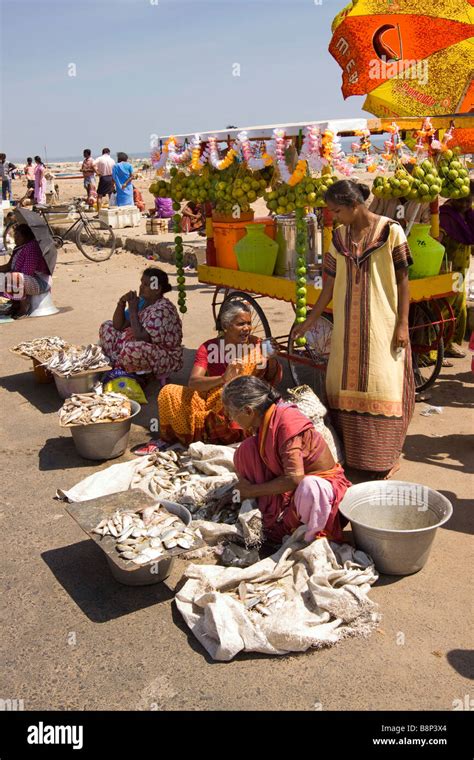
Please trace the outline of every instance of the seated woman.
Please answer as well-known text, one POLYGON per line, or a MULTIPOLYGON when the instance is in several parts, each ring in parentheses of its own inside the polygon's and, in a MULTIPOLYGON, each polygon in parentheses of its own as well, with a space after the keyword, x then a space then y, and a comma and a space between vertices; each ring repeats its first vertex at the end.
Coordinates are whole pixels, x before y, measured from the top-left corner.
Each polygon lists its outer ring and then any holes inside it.
POLYGON ((195 441, 228 444, 243 440, 244 431, 230 421, 224 412, 221 397, 222 388, 226 382, 242 374, 256 374, 274 385, 281 380, 282 370, 277 360, 273 358, 267 360, 259 348, 259 340, 251 334, 251 309, 244 300, 229 302, 222 307, 218 322, 220 337, 206 341, 197 351, 188 387, 169 385, 163 388, 158 397, 158 404, 161 439, 167 442, 180 442, 186 445, 195 441))
POLYGON ((150 267, 143 272, 138 296, 135 291, 128 292, 119 299, 112 321, 107 321, 102 324, 99 331, 99 341, 105 353, 115 367, 120 367, 129 372, 149 372, 160 378, 180 370, 183 363, 182 326, 176 307, 163 295, 171 290, 167 274, 159 268, 150 267))
POLYGON ((270 542, 278 543, 302 524, 306 525, 305 540, 309 542, 320 536, 339 541, 343 540, 338 506, 350 483, 345 476, 342 466, 335 462, 328 446, 309 420, 294 406, 282 402, 279 394, 266 383, 255 377, 240 377, 227 384, 223 389, 222 400, 227 415, 253 436, 243 441, 235 453, 234 462, 239 479, 235 487, 240 494, 240 500, 255 498, 262 514, 265 536, 270 542))
POLYGON ((14 237, 16 245, 8 262, 0 267, 0 273, 4 274, 2 287, 5 291, 2 296, 9 299, 13 302, 13 309, 12 316, 25 316, 29 313, 31 296, 38 295, 51 289, 52 278, 40 247, 30 227, 26 224, 17 224, 14 229, 14 237))
POLYGON ((205 228, 205 223, 200 204, 192 202, 188 202, 182 211, 182 217, 181 226, 184 233, 196 232, 204 234, 205 228))

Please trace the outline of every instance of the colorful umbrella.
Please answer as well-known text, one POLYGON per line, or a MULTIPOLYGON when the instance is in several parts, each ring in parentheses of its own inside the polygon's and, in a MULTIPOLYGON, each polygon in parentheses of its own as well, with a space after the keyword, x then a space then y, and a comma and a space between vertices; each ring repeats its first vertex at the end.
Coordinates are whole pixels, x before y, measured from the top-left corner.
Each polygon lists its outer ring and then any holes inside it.
POLYGON ((329 50, 343 70, 342 91, 345 99, 351 95, 367 95, 363 108, 377 116, 385 117, 438 115, 474 110, 474 0, 432 0, 430 6, 423 0, 354 0, 334 19, 332 27, 333 34, 329 50))

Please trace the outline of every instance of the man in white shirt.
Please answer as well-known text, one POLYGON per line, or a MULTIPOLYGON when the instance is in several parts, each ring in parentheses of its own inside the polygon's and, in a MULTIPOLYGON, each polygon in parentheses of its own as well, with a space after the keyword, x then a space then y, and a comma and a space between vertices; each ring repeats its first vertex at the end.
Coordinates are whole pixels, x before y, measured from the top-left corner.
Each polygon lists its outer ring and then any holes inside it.
POLYGON ((100 207, 101 199, 107 195, 109 198, 114 189, 114 184, 112 176, 112 170, 116 162, 110 157, 110 148, 103 148, 101 156, 94 161, 94 167, 96 172, 99 177, 99 181, 97 190, 98 202, 97 200, 98 210, 100 207))

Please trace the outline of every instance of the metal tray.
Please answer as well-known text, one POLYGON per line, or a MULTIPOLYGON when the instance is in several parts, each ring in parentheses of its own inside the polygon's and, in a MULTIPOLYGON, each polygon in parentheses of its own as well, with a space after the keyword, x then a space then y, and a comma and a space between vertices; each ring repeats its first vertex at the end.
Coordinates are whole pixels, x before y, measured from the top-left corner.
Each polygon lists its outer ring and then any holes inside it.
MULTIPOLYGON (((126 585, 150 585, 165 580, 170 573, 175 559, 180 556, 205 546, 205 542, 197 538, 191 550, 178 547, 167 551, 166 555, 158 560, 139 566, 130 561, 120 559, 119 555, 115 548, 115 539, 110 536, 100 536, 92 532, 97 524, 116 510, 129 509, 137 511, 153 504, 159 501, 148 496, 138 488, 127 491, 109 495, 86 501, 65 504, 66 510, 82 529, 99 547, 105 554, 113 576, 119 582, 126 585)), ((164 500, 163 505, 170 513, 175 514, 190 525, 191 515, 186 508, 178 504, 164 500)))

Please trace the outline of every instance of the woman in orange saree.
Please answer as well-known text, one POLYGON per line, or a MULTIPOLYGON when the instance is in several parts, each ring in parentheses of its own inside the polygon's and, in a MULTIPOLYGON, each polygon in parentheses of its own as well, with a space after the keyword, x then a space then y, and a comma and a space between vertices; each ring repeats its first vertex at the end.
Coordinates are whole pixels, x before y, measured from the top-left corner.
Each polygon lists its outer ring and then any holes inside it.
POLYGON ((223 385, 239 375, 254 374, 275 385, 281 380, 282 370, 277 360, 265 356, 260 348, 260 341, 251 334, 251 309, 244 300, 230 302, 222 307, 219 319, 222 336, 206 341, 197 351, 188 386, 166 385, 161 391, 158 397, 160 436, 163 441, 170 443, 178 441, 185 445, 198 441, 228 445, 243 440, 245 432, 229 419, 224 411, 221 398, 223 385))
POLYGON ((255 499, 262 514, 264 531, 267 540, 278 543, 302 524, 306 526, 305 538, 308 542, 324 536, 332 540, 342 541, 342 529, 338 506, 350 483, 345 477, 342 466, 335 462, 327 445, 310 420, 294 406, 282 402, 279 394, 268 384, 254 377, 240 377, 227 384, 223 389, 222 400, 227 414, 245 430, 253 435, 241 443, 234 456, 234 463, 239 479, 235 487, 241 501, 247 498, 255 499))

